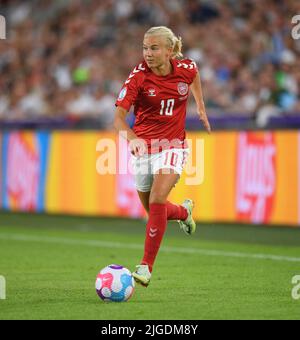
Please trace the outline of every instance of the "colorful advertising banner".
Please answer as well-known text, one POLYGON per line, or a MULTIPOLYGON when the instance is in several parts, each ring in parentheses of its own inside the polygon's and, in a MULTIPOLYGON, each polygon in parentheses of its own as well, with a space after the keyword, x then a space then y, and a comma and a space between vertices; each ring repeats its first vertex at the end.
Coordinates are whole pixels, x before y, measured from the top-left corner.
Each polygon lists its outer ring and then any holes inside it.
POLYGON ((0 132, 0 207, 4 206, 3 205, 2 203, 3 189, 3 181, 2 170, 4 163, 2 156, 2 135, 0 132))
MULTIPOLYGON (((0 139, 0 153, 1 159, 0 180, 1 208, 17 211, 44 211, 50 213, 56 213, 132 217, 145 217, 146 214, 139 200, 135 187, 132 172, 130 168, 130 156, 127 143, 111 132, 71 131, 55 131, 50 133, 42 132, 18 132, 4 133, 0 139)), ((194 216, 198 221, 273 224, 285 226, 300 226, 300 133, 295 131, 227 132, 219 132, 210 134, 191 132, 187 135, 190 151, 185 168, 180 180, 170 194, 169 200, 180 204, 186 197, 195 200, 194 216)))
POLYGON ((135 187, 133 175, 132 176, 130 165, 130 154, 129 149, 127 143, 124 139, 117 139, 117 153, 118 155, 117 160, 116 183, 116 190, 117 194, 116 201, 119 216, 142 217, 146 215, 138 196, 137 191, 135 187))
POLYGON ((48 165, 47 162, 49 134, 45 133, 21 132, 3 133, 2 146, 2 208, 16 211, 44 211, 45 184, 46 174, 48 165))
POLYGON ((262 134, 241 132, 238 136, 236 174, 236 202, 237 220, 255 223, 269 223, 274 207, 276 183, 276 165, 277 153, 274 133, 266 133, 262 134))
POLYGON ((298 171, 297 169, 298 177, 298 224, 300 227, 300 131, 298 134, 298 171))
POLYGON ((105 154, 116 154, 115 145, 115 134, 106 132, 88 132, 66 131, 64 132, 53 132, 51 136, 51 146, 49 152, 49 163, 47 175, 45 201, 45 208, 47 212, 54 213, 118 216, 118 210, 115 202, 117 197, 116 188, 116 175, 105 171, 102 174, 98 174, 97 169, 98 159, 100 154, 104 154, 103 158, 104 166, 110 160, 106 158, 105 154), (103 143, 103 147, 100 145, 103 140, 109 143, 103 143), (96 150, 99 146, 99 152, 96 150))

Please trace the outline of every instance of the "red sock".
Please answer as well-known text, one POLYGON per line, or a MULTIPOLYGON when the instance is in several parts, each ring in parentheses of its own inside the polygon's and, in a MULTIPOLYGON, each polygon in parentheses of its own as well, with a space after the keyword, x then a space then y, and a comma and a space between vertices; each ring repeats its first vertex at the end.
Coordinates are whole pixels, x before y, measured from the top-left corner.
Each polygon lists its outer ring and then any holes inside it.
POLYGON ((168 201, 167 201, 166 205, 167 211, 167 220, 186 220, 188 216, 188 212, 187 211, 183 206, 174 204, 168 201))
POLYGON ((166 204, 153 203, 149 205, 149 217, 148 222, 146 228, 146 236, 144 250, 144 256, 141 264, 147 264, 151 273, 152 267, 154 263, 157 254, 160 247, 161 242, 166 229, 167 223, 167 213, 166 204))

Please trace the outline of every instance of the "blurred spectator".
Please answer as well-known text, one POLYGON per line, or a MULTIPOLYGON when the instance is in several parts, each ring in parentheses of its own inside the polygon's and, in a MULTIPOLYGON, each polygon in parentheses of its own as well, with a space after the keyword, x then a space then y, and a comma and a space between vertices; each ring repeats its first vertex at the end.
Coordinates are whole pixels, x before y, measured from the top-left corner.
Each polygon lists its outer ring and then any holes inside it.
MULTIPOLYGON (((183 38, 184 54, 198 63, 208 113, 224 114, 228 113, 255 116, 258 126, 265 126, 270 116, 289 112, 300 113, 300 42, 291 38, 291 18, 300 12, 300 3, 293 0, 243 0, 210 0, 152 0, 61 0, 29 1, 13 0, 2 2, 0 10, 7 16, 8 28, 8 39, 0 41, 0 119, 16 120, 37 117, 90 117, 100 122, 105 127, 109 127, 113 117, 115 99, 122 84, 135 64, 142 59, 142 41, 144 32, 152 25, 167 25, 183 38)), ((192 100, 187 114, 196 114, 192 100)))

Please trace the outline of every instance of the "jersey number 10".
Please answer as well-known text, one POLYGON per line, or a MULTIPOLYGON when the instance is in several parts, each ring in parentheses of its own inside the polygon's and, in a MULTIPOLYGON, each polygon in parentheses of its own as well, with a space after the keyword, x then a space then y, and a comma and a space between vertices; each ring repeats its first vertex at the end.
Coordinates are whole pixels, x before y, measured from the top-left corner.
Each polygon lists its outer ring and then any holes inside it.
POLYGON ((166 106, 165 104, 165 100, 161 100, 161 106, 160 115, 164 115, 171 116, 173 115, 173 109, 175 101, 174 99, 170 99, 166 100, 166 106))

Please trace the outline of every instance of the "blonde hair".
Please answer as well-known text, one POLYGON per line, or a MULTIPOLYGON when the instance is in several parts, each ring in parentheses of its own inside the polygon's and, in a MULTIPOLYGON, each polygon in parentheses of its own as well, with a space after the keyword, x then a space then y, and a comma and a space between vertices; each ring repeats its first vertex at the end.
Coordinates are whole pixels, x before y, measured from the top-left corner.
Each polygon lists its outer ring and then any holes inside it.
POLYGON ((182 59, 183 58, 183 54, 181 53, 182 47, 182 40, 180 36, 176 37, 172 30, 165 26, 156 26, 158 27, 153 27, 148 30, 145 34, 145 36, 148 35, 156 35, 165 37, 167 43, 167 47, 169 47, 173 49, 172 58, 182 59))

